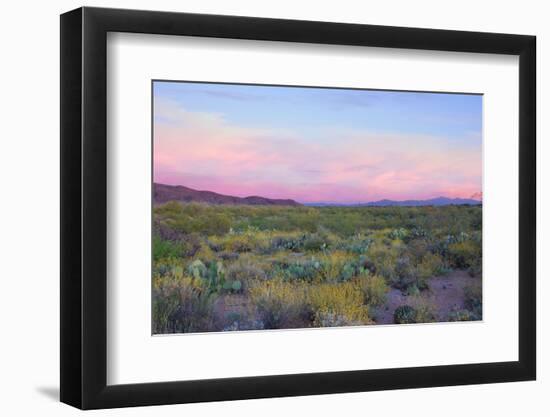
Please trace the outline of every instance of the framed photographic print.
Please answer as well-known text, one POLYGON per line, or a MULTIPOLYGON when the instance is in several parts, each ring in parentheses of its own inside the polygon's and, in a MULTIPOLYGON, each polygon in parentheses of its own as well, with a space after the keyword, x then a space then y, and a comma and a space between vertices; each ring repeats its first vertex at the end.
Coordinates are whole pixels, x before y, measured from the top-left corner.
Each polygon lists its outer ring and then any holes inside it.
POLYGON ((61 401, 85 409, 531 380, 536 376, 535 257, 535 37, 528 36, 227 16, 90 8, 82 8, 61 15, 61 401))

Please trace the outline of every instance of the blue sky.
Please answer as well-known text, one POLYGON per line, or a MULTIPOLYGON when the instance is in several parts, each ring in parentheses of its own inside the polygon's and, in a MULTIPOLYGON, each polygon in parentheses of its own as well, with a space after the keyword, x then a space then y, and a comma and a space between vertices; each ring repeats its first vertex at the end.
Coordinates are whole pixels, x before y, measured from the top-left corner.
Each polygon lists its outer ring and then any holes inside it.
POLYGON ((155 82, 155 95, 173 100, 185 107, 192 106, 193 111, 221 113, 234 123, 253 127, 289 128, 315 132, 320 129, 337 127, 363 129, 374 131, 439 135, 451 140, 463 137, 473 132, 481 132, 481 120, 482 99, 481 95, 402 92, 387 91, 313 88, 297 88, 225 84, 166 82, 155 82))

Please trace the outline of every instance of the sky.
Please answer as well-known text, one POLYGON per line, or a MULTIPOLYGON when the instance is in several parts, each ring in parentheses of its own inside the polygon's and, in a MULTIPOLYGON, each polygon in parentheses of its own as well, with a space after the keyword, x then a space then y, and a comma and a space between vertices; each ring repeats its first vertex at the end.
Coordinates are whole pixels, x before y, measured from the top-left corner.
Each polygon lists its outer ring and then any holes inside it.
POLYGON ((339 89, 155 81, 153 85, 153 101, 154 181, 242 197, 254 195, 272 198, 290 198, 302 203, 326 203, 349 204, 389 199, 395 200, 435 198, 440 196, 468 198, 482 191, 482 95, 339 89))

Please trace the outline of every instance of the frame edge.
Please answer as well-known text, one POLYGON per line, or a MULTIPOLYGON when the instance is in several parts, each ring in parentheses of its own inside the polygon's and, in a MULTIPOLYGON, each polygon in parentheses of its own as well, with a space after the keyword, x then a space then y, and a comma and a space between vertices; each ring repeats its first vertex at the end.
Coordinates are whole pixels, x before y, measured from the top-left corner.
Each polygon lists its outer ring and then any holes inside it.
POLYGON ((150 12, 115 9, 82 8, 61 15, 61 342, 61 401, 82 409, 92 409, 306 395, 534 380, 536 375, 536 268, 534 264, 536 243, 536 166, 533 162, 536 154, 535 36, 512 35, 300 21, 231 16, 199 15, 165 12, 150 12), (520 284, 519 361, 513 362, 324 373, 191 381, 183 381, 106 386, 106 285, 104 281, 106 260, 106 108, 105 35, 110 30, 179 35, 228 37, 322 43, 395 47, 401 38, 390 34, 410 35, 402 48, 481 52, 520 55, 520 272, 524 277, 520 284), (436 40, 429 37, 435 33, 442 35, 436 40), (364 29, 369 35, 356 37, 364 29), (473 45, 477 35, 482 41, 473 45), (397 372, 401 380, 395 380, 397 372))
POLYGON ((82 240, 81 223, 81 198, 82 194, 81 175, 81 158, 82 152, 81 139, 82 117, 82 32, 82 9, 77 9, 60 15, 60 195, 60 401, 78 408, 82 408, 82 341, 81 337, 82 327, 81 321, 82 311, 81 292, 82 288, 81 275, 82 262, 81 245, 82 240))

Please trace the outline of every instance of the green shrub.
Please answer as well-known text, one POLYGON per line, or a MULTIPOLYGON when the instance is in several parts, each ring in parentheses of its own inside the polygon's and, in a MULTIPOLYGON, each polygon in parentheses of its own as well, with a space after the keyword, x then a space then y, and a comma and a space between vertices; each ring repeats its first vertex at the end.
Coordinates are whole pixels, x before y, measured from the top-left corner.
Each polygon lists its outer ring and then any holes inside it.
POLYGON ((364 236, 360 234, 354 236, 346 241, 340 246, 345 250, 358 255, 363 255, 367 253, 374 241, 373 239, 364 236))
POLYGON ((284 281, 294 282, 297 281, 302 281, 306 282, 311 283, 315 280, 320 277, 322 266, 320 261, 313 258, 309 260, 305 260, 284 265, 280 271, 284 281))
POLYGON ((327 234, 315 233, 306 235, 303 241, 303 248, 305 251, 316 252, 321 252, 327 250, 331 244, 331 241, 327 234))
POLYGON ((479 320, 471 311, 464 309, 460 309, 462 310, 453 310, 449 315, 448 321, 470 321, 479 320))
POLYGON ((368 260, 364 255, 358 257, 353 259, 350 259, 343 263, 341 270, 339 274, 339 281, 346 282, 350 280, 355 277, 364 276, 376 273, 376 268, 372 262, 368 260))
POLYGON ((153 257, 153 261, 157 262, 162 259, 167 258, 176 258, 181 257, 184 251, 181 243, 162 239, 160 236, 156 235, 153 238, 152 247, 153 257))
POLYGON ((424 239, 414 239, 409 242, 406 247, 407 253, 410 257, 412 262, 416 264, 420 263, 423 259, 429 252, 429 246, 428 242, 424 239))
POLYGON ((392 230, 388 233, 388 237, 392 240, 400 239, 402 240, 410 233, 404 228, 400 228, 392 230))
POLYGON ((255 282, 261 282, 266 280, 267 276, 263 269, 255 265, 251 262, 247 261, 241 261, 231 264, 226 271, 226 280, 229 282, 234 282, 238 281, 242 284, 243 290, 247 290, 252 287, 255 282))
POLYGON ((213 326, 215 315, 213 304, 214 299, 211 293, 203 286, 201 282, 192 278, 185 277, 181 279, 169 279, 156 282, 153 287, 153 333, 159 333, 202 332, 215 330, 213 326))
POLYGON ((384 278, 376 275, 371 276, 367 276, 359 278, 359 284, 363 293, 364 297, 364 304, 371 306, 378 306, 384 304, 386 300, 386 295, 389 290, 389 288, 384 278))
POLYGON ((272 239, 271 244, 271 249, 275 251, 282 250, 286 250, 298 252, 302 250, 305 239, 305 235, 298 236, 300 237, 294 236, 277 236, 272 239))
POLYGON ((307 291, 308 303, 311 309, 315 313, 313 326, 323 326, 323 323, 327 323, 326 319, 331 315, 338 317, 344 318, 349 325, 369 324, 372 322, 368 313, 368 306, 364 305, 364 296, 362 290, 354 283, 340 283, 336 284, 328 283, 309 286, 307 291))
POLYGON ((308 306, 304 286, 300 284, 297 285, 278 281, 267 281, 250 289, 250 294, 251 300, 257 311, 258 317, 261 321, 264 329, 275 329, 292 327, 292 324, 303 323, 303 319, 307 314, 308 306))
POLYGON ((481 320, 482 316, 482 290, 481 285, 471 285, 464 288, 464 303, 466 310, 470 311, 475 320, 481 320))
POLYGON ((416 323, 417 315, 417 310, 412 307, 408 305, 403 305, 396 308, 394 312, 394 323, 399 324, 405 324, 416 323))
POLYGON ((420 294, 420 290, 415 282, 407 287, 405 291, 406 295, 411 296, 417 296, 420 294))
POLYGON ((435 322, 436 320, 435 310, 434 307, 429 301, 417 296, 410 301, 416 311, 416 315, 415 319, 416 323, 428 323, 435 322))
POLYGON ((388 283, 392 284, 399 281, 396 271, 396 266, 398 255, 398 250, 394 248, 388 248, 377 243, 372 246, 372 247, 369 253, 369 260, 374 264, 375 272, 385 278, 388 283))
POLYGON ((340 314, 329 312, 318 312, 315 316, 315 325, 319 327, 336 327, 349 326, 360 325, 364 323, 350 320, 347 316, 340 314))
POLYGON ((441 275, 446 273, 447 271, 443 262, 440 256, 432 253, 428 252, 423 257, 422 261, 418 264, 417 269, 417 274, 420 279, 426 279, 435 276, 441 275))
POLYGON ((180 299, 179 294, 175 285, 168 285, 164 284, 160 285, 154 286, 152 292, 152 330, 153 334, 160 334, 175 331, 173 324, 170 322, 173 315, 180 303, 180 299))
POLYGON ((395 266, 395 276, 392 285, 397 288, 401 289, 405 289, 409 286, 416 283, 417 276, 417 272, 410 260, 409 256, 402 256, 397 259, 395 266))
POLYGON ((427 238, 429 235, 428 231, 421 227, 413 227, 409 232, 404 238, 404 242, 408 244, 411 241, 416 239, 420 239, 427 238))
POLYGON ((462 242, 452 243, 449 246, 449 256, 452 266, 459 269, 463 269, 474 268, 481 265, 481 244, 472 240, 467 240, 462 242))

